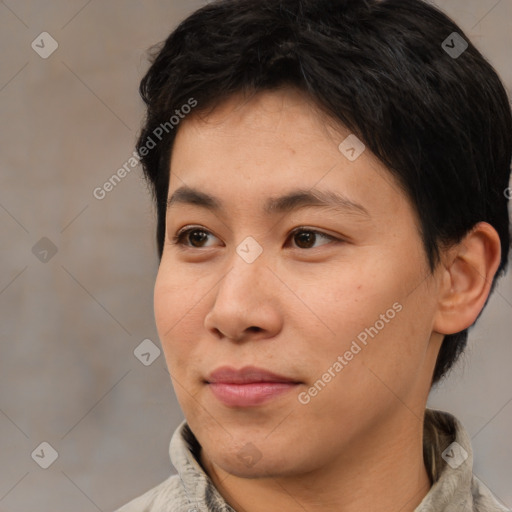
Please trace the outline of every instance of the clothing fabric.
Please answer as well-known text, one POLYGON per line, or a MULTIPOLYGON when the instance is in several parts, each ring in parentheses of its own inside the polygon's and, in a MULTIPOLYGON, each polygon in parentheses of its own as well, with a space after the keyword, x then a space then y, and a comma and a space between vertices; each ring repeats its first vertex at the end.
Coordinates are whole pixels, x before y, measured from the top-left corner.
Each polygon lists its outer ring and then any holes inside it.
MULTIPOLYGON (((511 512, 511 510, 501 505, 486 486, 472 473, 473 459, 470 437, 457 419, 449 413, 427 409, 425 416, 424 439, 424 459, 433 486, 414 512, 511 512)), ((177 472, 162 483, 118 509, 114 512, 237 512, 223 498, 217 490, 199 462, 200 445, 184 420, 173 434, 169 448, 170 458, 177 472)))

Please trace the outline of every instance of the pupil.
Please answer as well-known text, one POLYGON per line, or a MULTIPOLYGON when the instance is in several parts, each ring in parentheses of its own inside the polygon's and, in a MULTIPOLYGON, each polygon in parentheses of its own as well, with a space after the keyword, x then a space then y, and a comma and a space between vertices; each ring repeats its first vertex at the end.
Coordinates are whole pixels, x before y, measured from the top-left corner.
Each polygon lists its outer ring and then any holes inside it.
POLYGON ((297 244, 300 246, 304 242, 309 247, 312 241, 313 243, 315 235, 316 234, 309 232, 303 232, 297 235, 296 235, 301 242, 297 244))
POLYGON ((203 239, 203 242, 206 237, 206 233, 203 233, 205 232, 199 230, 195 230, 190 233, 191 241, 193 245, 195 245, 194 242, 197 241, 196 236, 199 240, 199 245, 203 239))

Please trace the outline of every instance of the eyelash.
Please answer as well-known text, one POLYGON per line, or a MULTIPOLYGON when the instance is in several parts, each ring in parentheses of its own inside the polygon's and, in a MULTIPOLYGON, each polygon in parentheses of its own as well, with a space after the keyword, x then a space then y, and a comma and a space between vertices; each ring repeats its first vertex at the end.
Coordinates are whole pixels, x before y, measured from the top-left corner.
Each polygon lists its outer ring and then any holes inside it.
MULTIPOLYGON (((198 231, 213 235, 211 232, 198 226, 193 226, 191 227, 187 227, 180 229, 176 235, 172 239, 172 243, 183 247, 187 249, 205 249, 202 247, 194 247, 187 244, 182 241, 190 232, 194 231, 198 231)), ((289 234, 288 238, 292 237, 298 233, 306 232, 315 234, 330 240, 333 242, 342 242, 343 240, 335 237, 314 229, 308 228, 304 226, 301 226, 296 228, 289 234)), ((315 248, 311 248, 309 249, 302 249, 305 250, 310 250, 315 248)))

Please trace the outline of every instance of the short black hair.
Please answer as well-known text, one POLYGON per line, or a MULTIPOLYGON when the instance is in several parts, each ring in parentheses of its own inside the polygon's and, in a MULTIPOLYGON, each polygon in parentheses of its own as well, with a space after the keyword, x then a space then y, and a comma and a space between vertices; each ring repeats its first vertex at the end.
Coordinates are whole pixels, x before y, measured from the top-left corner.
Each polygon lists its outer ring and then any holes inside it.
MULTIPOLYGON (((150 68, 140 83, 140 92, 147 106, 147 115, 137 143, 145 177, 152 192, 157 211, 157 243, 160 260, 164 247, 166 207, 170 173, 170 156, 182 113, 212 109, 236 93, 252 94, 285 86, 297 87, 328 116, 351 131, 386 165, 413 205, 418 216, 424 249, 432 272, 439 262, 440 248, 459 242, 480 221, 489 222, 499 234, 502 251, 500 264, 491 288, 491 293, 507 266, 510 241, 507 188, 509 182, 512 145, 512 118, 507 94, 496 72, 455 23, 437 8, 421 0, 220 0, 204 6, 183 20, 164 42, 153 49, 150 68)), ((467 345, 467 330, 444 337, 431 383, 436 383, 452 366, 467 345)))

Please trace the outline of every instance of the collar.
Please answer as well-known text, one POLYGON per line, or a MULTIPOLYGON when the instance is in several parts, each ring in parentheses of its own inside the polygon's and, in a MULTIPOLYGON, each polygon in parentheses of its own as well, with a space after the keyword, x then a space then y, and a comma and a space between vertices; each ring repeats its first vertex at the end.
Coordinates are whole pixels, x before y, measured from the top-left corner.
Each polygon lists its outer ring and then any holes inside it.
POLYGON ((231 506, 226 503, 199 462, 199 455, 201 447, 199 443, 185 420, 178 426, 171 439, 169 450, 171 461, 176 469, 186 495, 191 506, 190 511, 199 512, 236 512, 231 506))

